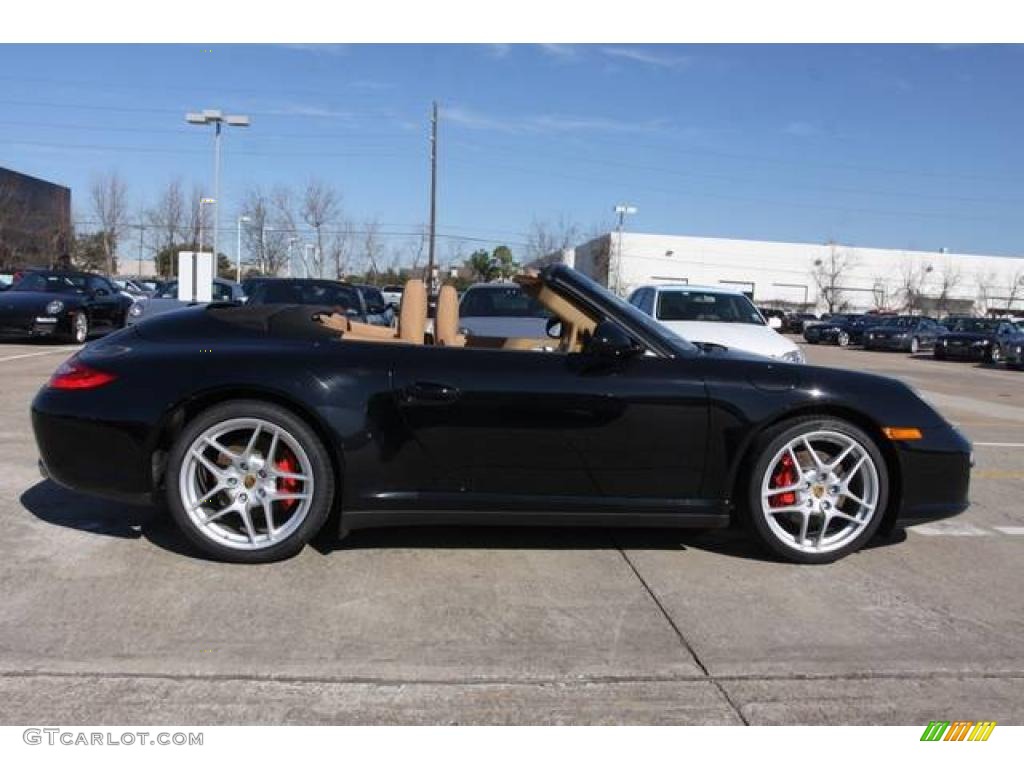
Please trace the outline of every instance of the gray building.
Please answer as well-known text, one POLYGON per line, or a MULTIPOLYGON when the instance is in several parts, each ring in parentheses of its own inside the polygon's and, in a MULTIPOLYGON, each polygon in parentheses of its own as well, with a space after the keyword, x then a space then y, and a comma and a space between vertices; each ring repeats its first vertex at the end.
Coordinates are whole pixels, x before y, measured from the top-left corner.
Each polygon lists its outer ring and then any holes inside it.
POLYGON ((0 271, 37 266, 53 266, 67 262, 71 249, 71 190, 66 187, 0 167, 0 271))

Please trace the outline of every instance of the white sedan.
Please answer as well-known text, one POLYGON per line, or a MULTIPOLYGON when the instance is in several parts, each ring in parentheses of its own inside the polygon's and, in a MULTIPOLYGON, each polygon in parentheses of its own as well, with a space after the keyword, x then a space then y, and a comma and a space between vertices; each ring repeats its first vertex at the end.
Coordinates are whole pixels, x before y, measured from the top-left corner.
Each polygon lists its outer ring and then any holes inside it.
POLYGON ((797 345, 770 327, 762 315, 742 292, 728 288, 687 285, 651 285, 638 288, 630 295, 629 302, 690 342, 714 344, 795 363, 805 363, 805 357, 797 345))

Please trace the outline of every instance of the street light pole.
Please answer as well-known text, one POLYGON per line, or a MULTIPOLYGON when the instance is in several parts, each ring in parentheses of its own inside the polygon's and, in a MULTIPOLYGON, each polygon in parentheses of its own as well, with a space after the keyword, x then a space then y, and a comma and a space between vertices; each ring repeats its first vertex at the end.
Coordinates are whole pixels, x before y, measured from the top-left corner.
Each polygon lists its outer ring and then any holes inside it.
POLYGON ((243 215, 238 218, 237 223, 237 235, 236 258, 236 282, 241 283, 241 226, 243 222, 248 223, 251 217, 243 215))
POLYGON ((215 130, 214 149, 214 190, 215 200, 213 248, 214 252, 214 258, 216 261, 219 246, 220 172, 221 138, 222 128, 224 124, 237 127, 247 127, 251 124, 250 117, 243 115, 224 115, 220 110, 208 109, 198 113, 187 113, 185 117, 188 123, 198 125, 214 125, 215 130))
POLYGON ((619 204, 614 207, 614 212, 618 217, 616 257, 614 261, 614 265, 609 264, 609 287, 613 292, 617 294, 621 287, 621 275, 622 245, 624 222, 626 216, 636 214, 637 208, 628 204, 619 204), (611 285, 614 277, 614 286, 611 285))
POLYGON ((430 215, 428 252, 427 285, 428 296, 432 293, 433 277, 435 265, 436 215, 437 156, 437 143, 438 109, 436 100, 432 106, 431 135, 430 139, 431 153, 430 215))

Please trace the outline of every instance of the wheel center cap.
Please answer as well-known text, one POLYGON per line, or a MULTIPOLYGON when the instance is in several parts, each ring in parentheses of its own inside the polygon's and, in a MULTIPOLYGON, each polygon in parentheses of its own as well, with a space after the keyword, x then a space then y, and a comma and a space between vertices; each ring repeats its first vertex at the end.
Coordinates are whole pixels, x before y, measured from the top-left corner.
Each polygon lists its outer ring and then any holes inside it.
POLYGON ((255 485, 256 481, 256 477, 252 474, 248 474, 243 478, 243 483, 247 489, 251 489, 255 485))
POLYGON ((820 499, 825 495, 825 489, 824 485, 819 484, 815 484, 811 490, 812 494, 815 498, 820 499))

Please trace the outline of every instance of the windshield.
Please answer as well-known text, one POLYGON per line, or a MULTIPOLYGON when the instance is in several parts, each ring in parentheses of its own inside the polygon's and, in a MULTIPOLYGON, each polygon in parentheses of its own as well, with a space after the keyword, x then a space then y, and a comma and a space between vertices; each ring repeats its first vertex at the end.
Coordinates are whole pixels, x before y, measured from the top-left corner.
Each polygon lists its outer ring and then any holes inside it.
POLYGON ((326 283, 309 283, 281 281, 268 281, 254 286, 250 302, 268 304, 272 303, 334 306, 358 310, 359 304, 355 289, 349 286, 337 285, 326 283))
POLYGON ((915 326, 917 323, 917 318, 904 316, 902 317, 898 317, 892 318, 883 323, 884 327, 909 328, 915 326))
POLYGON ((672 290, 659 293, 657 308, 657 319, 664 321, 688 321, 738 323, 757 325, 765 325, 762 316, 745 296, 734 294, 727 294, 696 290, 672 290))
POLYGON ((459 309, 460 317, 501 317, 546 318, 551 316, 544 306, 524 293, 518 285, 470 288, 463 297, 459 309))
POLYGON ((84 292, 86 288, 86 276, 74 275, 61 275, 37 273, 28 273, 10 290, 20 291, 58 293, 71 292, 84 292))
POLYGON ((952 331, 957 332, 982 333, 988 333, 995 332, 999 325, 1000 321, 994 320, 975 318, 964 318, 958 320, 953 324, 952 331))
MULTIPOLYGON (((214 282, 212 286, 212 301, 233 301, 232 291, 230 286, 222 283, 214 282)), ((154 298, 178 299, 178 281, 175 280, 163 286, 154 296, 154 298)))
MULTIPOLYGON (((584 297, 595 304, 603 314, 609 306, 624 319, 627 330, 640 331, 658 340, 664 346, 676 352, 693 353, 698 351, 697 347, 682 336, 676 333, 636 307, 587 276, 574 270, 570 270, 571 277, 568 281, 573 288, 585 290, 584 297), (593 298, 586 296, 587 293, 592 294, 593 298)), ((577 299, 572 302, 577 305, 577 299)))
POLYGON ((384 299, 380 290, 373 287, 365 287, 361 288, 368 312, 372 314, 382 313, 386 311, 387 307, 387 303, 384 299))

